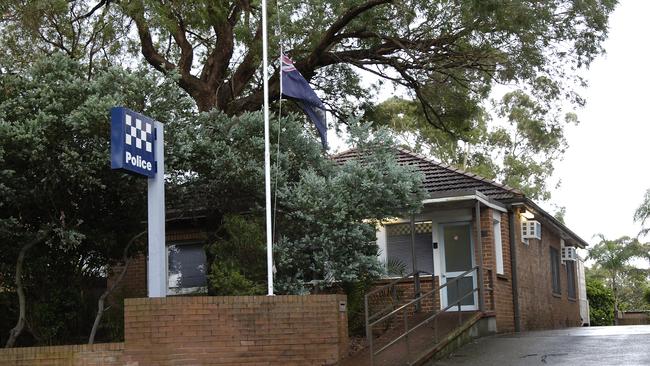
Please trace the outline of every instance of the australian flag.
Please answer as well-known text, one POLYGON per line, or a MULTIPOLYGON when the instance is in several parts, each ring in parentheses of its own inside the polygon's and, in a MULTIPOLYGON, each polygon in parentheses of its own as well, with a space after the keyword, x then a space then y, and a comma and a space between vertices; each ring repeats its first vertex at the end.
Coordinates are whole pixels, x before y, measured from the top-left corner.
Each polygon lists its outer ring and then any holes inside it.
POLYGON ((292 60, 288 57, 282 54, 281 61, 281 74, 282 92, 283 96, 293 100, 298 104, 314 123, 319 133, 323 147, 327 150, 327 124, 325 110, 323 103, 311 88, 306 80, 294 66, 292 60))

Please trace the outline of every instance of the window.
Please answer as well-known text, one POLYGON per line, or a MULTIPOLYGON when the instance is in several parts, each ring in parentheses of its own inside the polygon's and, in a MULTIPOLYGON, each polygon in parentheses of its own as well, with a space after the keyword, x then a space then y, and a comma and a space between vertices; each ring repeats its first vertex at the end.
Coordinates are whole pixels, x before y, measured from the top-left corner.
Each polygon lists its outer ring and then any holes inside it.
MULTIPOLYGON (((411 227, 410 223, 404 223, 402 224, 394 224, 386 226, 387 238, 387 247, 388 271, 390 276, 401 276, 413 272, 413 266, 411 242, 411 227)), ((432 229, 432 222, 419 222, 415 224, 415 251, 417 268, 428 273, 433 273, 432 229)))
POLYGON ((555 248, 551 247, 550 250, 551 272, 552 278, 552 287, 553 293, 557 294, 561 294, 560 279, 560 260, 559 251, 555 248))
POLYGON ((201 243, 190 243, 186 244, 177 244, 168 246, 168 294, 182 294, 203 293, 207 293, 206 262, 206 257, 205 252, 201 243))
POLYGON ((566 264, 567 278, 567 294, 568 298, 572 299, 576 299, 576 284, 575 277, 576 273, 575 268, 575 262, 571 261, 566 261, 565 264, 566 264))
POLYGON ((500 212, 494 212, 493 217, 493 231, 495 251, 496 270, 497 274, 504 274, 503 251, 503 247, 501 235, 501 217, 500 212))

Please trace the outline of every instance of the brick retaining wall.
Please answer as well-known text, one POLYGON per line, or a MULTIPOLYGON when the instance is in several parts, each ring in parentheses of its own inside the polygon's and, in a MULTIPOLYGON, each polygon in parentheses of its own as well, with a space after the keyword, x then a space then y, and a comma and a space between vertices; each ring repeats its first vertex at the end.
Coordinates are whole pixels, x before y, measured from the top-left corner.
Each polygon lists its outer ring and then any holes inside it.
POLYGON ((0 366, 30 366, 34 365, 61 366, 120 366, 124 365, 122 355, 124 347, 124 343, 104 343, 106 344, 84 345, 77 345, 42 347, 32 347, 5 349, 0 349, 0 366))
POLYGON ((124 360, 135 365, 176 365, 181 364, 204 365, 212 364, 227 365, 275 364, 290 365, 318 365, 335 364, 347 351, 347 312, 339 309, 340 303, 346 304, 345 295, 311 295, 302 296, 196 297, 173 297, 153 299, 125 299, 125 343, 124 360))
POLYGON ((335 364, 347 354, 348 345, 346 295, 310 295, 306 296, 281 296, 179 297, 126 299, 124 308, 125 328, 125 343, 19 348, 0 350, 0 365, 100 366, 128 365, 133 366, 158 365, 248 365, 259 364, 288 366, 293 365, 326 365, 335 364))

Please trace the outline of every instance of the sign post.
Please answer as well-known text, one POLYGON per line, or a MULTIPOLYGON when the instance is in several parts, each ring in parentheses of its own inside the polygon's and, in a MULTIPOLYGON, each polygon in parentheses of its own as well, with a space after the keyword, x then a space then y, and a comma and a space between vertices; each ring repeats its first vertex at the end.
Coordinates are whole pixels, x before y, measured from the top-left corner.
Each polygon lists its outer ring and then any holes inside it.
POLYGON ((163 124, 123 107, 113 107, 111 111, 111 167, 134 174, 148 177, 148 260, 147 271, 148 297, 165 297, 167 288, 167 268, 165 238, 165 207, 164 184, 164 129, 163 124))

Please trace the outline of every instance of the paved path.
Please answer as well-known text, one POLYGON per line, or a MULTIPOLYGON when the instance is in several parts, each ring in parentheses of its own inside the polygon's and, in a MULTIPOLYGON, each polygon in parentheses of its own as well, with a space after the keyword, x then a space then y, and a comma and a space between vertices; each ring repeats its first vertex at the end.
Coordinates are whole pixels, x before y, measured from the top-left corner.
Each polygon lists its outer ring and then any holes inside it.
POLYGON ((461 348, 448 358, 428 364, 438 366, 477 365, 484 366, 555 365, 650 365, 650 325, 637 325, 631 326, 570 328, 558 330, 527 332, 516 334, 493 336, 480 339, 461 348))

